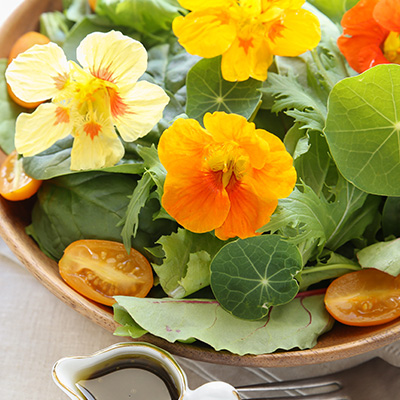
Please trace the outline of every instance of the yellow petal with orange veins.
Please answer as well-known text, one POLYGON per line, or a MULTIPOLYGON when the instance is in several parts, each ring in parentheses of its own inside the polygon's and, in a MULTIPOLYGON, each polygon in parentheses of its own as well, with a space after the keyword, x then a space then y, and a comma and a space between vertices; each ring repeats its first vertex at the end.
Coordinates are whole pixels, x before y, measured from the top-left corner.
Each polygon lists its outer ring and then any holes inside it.
POLYGON ((268 34, 268 40, 273 54, 280 56, 294 57, 314 48, 317 46, 321 38, 320 25, 318 18, 310 12, 301 8, 300 10, 288 10, 283 18, 272 25, 268 34))
POLYGON ((227 10, 222 8, 204 10, 191 12, 184 17, 178 17, 173 20, 173 30, 178 39, 180 44, 191 54, 206 58, 212 58, 225 52, 232 44, 236 36, 236 29, 234 25, 231 21, 227 10))
POLYGON ((135 84, 132 89, 123 96, 117 92, 114 98, 112 94, 110 97, 110 103, 113 120, 120 134, 125 141, 133 141, 146 135, 157 123, 162 117, 164 108, 169 103, 169 98, 162 88, 146 81, 140 81, 135 84))
POLYGON ((72 133, 73 126, 70 117, 69 110, 58 105, 50 103, 46 103, 41 105, 31 114, 22 113, 18 118, 16 123, 15 144, 17 151, 27 157, 35 155, 45 150, 51 146, 57 141, 67 136, 72 133))
POLYGON ((116 84, 120 90, 129 90, 143 74, 147 67, 147 52, 141 43, 116 31, 105 33, 96 32, 90 34, 82 41, 77 49, 77 59, 83 68, 96 77, 116 84))
POLYGON ((44 101, 54 97, 61 91, 68 80, 69 66, 65 55, 62 49, 57 45, 53 43, 49 43, 45 45, 36 45, 32 47, 25 52, 20 54, 11 62, 6 71, 6 75, 7 83, 11 86, 12 90, 17 97, 26 102, 35 102, 44 101))
POLYGON ((265 164, 268 158, 269 148, 268 142, 267 142, 255 133, 256 131, 254 123, 250 123, 242 116, 234 114, 227 114, 224 112, 215 112, 212 114, 206 113, 204 117, 204 125, 207 131, 211 133, 215 141, 222 143, 232 141, 236 143, 248 153, 250 164, 255 168, 262 168, 265 164))
POLYGON ((266 199, 260 198, 258 194, 255 190, 253 184, 244 180, 235 184, 231 188, 227 188, 230 201, 230 210, 224 223, 215 230, 215 235, 219 238, 223 240, 230 238, 237 237, 244 238, 259 235, 255 232, 268 222, 278 203, 277 198, 266 199))
POLYGON ((199 173, 188 176, 173 176, 167 175, 164 187, 164 193, 162 199, 162 204, 166 211, 179 223, 189 230, 196 233, 201 233, 208 232, 221 225, 229 212, 230 204, 228 196, 226 192, 222 187, 221 182, 217 180, 213 173, 199 173))
POLYGON ((71 154, 71 170, 77 170, 96 169, 108 167, 115 165, 124 156, 124 148, 113 127, 112 122, 96 121, 86 121, 79 129, 76 133, 71 154))
POLYGON ((186 9, 193 11, 196 11, 208 8, 222 7, 223 8, 229 7, 237 2, 235 1, 237 0, 178 0, 180 5, 186 9))
POLYGON ((158 152, 160 160, 163 165, 169 173, 173 174, 191 173, 192 170, 199 170, 202 166, 206 147, 212 142, 212 137, 200 125, 196 120, 190 119, 177 119, 172 126, 165 130, 161 136, 158 146, 158 152), (183 164, 186 167, 182 168, 183 164))
POLYGON ((223 78, 228 81, 243 81, 252 78, 262 81, 266 80, 269 66, 272 64, 273 56, 266 40, 258 36, 254 36, 246 39, 237 38, 227 52, 222 55, 221 69, 223 78))

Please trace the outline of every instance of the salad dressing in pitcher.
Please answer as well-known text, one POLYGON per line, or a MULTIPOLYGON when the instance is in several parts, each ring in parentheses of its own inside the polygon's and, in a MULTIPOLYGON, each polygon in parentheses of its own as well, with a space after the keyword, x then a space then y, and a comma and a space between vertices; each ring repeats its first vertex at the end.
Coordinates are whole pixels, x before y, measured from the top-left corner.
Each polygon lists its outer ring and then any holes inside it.
POLYGON ((153 360, 140 357, 141 358, 117 359, 113 360, 92 373, 86 378, 79 380, 76 385, 87 400, 146 400, 150 399, 165 400, 179 400, 179 393, 174 380, 168 372, 153 360))

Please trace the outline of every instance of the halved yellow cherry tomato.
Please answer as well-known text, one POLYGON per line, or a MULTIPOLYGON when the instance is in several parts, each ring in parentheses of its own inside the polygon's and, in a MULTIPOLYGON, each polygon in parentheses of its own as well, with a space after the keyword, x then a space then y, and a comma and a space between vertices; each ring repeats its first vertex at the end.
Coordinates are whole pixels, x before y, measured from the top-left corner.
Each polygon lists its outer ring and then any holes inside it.
POLYGON ((99 303, 110 306, 115 303, 113 296, 120 295, 140 297, 145 297, 153 286, 153 273, 152 268, 147 259, 140 253, 132 248, 129 255, 121 243, 103 240, 78 240, 68 246, 59 262, 59 270, 62 277, 71 287, 84 296, 99 303))
POLYGON ((34 179, 25 174, 22 163, 22 159, 18 159, 18 153, 14 151, 8 155, 0 167, 0 194, 5 198, 12 201, 24 200, 34 195, 38 190, 42 182, 42 181, 34 179))
MULTIPOLYGON (((36 44, 46 44, 50 42, 50 39, 44 35, 34 31, 30 31, 21 36, 14 44, 10 52, 8 60, 8 65, 16 57, 21 53, 24 52, 36 44)), ((13 92, 10 86, 7 83, 7 88, 9 95, 13 101, 25 108, 35 108, 43 102, 25 102, 17 97, 13 92)))
POLYGON ((337 320, 345 324, 355 326, 368 326, 379 325, 393 320, 400 317, 400 279, 376 269, 364 269, 344 275, 334 280, 328 287, 325 297, 325 306, 329 313, 337 320))

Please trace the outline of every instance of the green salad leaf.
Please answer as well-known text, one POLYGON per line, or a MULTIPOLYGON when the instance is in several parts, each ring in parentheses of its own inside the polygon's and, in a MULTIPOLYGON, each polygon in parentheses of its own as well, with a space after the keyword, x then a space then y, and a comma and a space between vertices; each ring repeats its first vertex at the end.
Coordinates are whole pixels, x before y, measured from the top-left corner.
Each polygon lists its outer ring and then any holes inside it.
POLYGON ((224 246, 213 259, 211 265, 211 288, 217 300, 224 309, 236 317, 252 320, 261 319, 267 315, 271 306, 281 305, 289 302, 297 295, 299 288, 298 283, 295 278, 302 268, 302 257, 296 246, 275 235, 262 235, 232 242, 224 246))
POLYGON ((161 30, 167 31, 171 29, 173 19, 185 11, 179 4, 177 0, 97 0, 96 13, 110 19, 113 24, 130 27, 141 33, 155 33, 161 30))
POLYGON ((372 194, 392 196, 400 196, 400 159, 399 148, 400 126, 400 95, 398 89, 400 85, 400 66, 395 64, 384 64, 370 69, 358 76, 342 80, 333 89, 330 95, 325 133, 332 156, 338 168, 344 177, 360 189, 372 194))
POLYGON ((400 237, 400 197, 388 197, 385 202, 382 213, 382 228, 384 236, 387 237, 393 236, 396 237, 400 237))
POLYGON ((28 111, 12 101, 8 94, 5 76, 8 60, 6 59, 1 59, 0 62, 0 148, 6 153, 13 152, 14 148, 15 123, 19 113, 28 111))
MULTIPOLYGON (((179 300, 170 298, 162 299, 141 298, 116 296, 117 302, 133 319, 137 325, 148 332, 172 342, 194 338, 210 345, 216 350, 227 350, 238 355, 271 353, 279 349, 287 350, 295 348, 304 349, 313 347, 316 343, 318 336, 330 330, 333 324, 333 320, 325 309, 322 295, 297 298, 285 305, 273 307, 267 317, 261 320, 251 321, 240 319, 223 310, 217 301, 198 299, 179 300)), ((118 323, 123 315, 120 310, 116 318, 118 323)), ((127 333, 126 317, 123 320, 125 327, 123 335, 127 333)), ((142 336, 142 331, 135 329, 137 337, 142 336)))
POLYGON ((230 82, 226 81, 222 78, 221 67, 221 57, 216 57, 211 59, 204 59, 199 61, 189 72, 187 76, 187 99, 186 112, 189 117, 197 120, 202 123, 203 117, 207 112, 224 111, 228 113, 235 113, 243 116, 247 119, 251 117, 259 104, 261 97, 260 89, 262 82, 252 79, 241 82, 230 82))
POLYGON ((364 248, 357 253, 357 257, 360 264, 363 268, 373 268, 378 269, 394 276, 400 275, 400 238, 385 242, 379 242, 364 248))
POLYGON ((316 7, 328 17, 337 23, 340 23, 344 13, 355 5, 360 0, 309 0, 309 2, 316 7))
POLYGON ((170 296, 174 298, 183 298, 209 285, 210 281, 210 265, 213 258, 217 252, 225 243, 209 233, 203 234, 196 234, 181 228, 177 232, 170 235, 161 237, 157 242, 162 248, 164 255, 163 264, 152 266, 159 278, 160 283, 164 291, 170 296))

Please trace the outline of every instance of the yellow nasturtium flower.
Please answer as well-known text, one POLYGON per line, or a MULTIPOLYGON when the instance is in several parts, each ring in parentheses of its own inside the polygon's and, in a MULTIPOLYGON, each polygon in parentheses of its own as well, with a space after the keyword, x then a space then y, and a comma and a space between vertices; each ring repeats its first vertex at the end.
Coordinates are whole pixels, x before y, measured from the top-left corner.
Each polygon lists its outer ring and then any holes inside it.
POLYGON ((223 79, 230 81, 244 81, 250 77, 262 81, 267 78, 267 71, 273 60, 273 55, 286 56, 297 56, 316 47, 320 40, 321 35, 319 22, 316 16, 310 12, 301 8, 305 1, 299 0, 179 0, 180 4, 191 12, 184 16, 177 17, 173 22, 173 30, 180 43, 189 53, 206 58, 211 58, 222 55, 222 62, 221 66, 223 79))
POLYGON ((256 231, 268 222, 278 203, 278 199, 286 197, 292 192, 296 181, 296 172, 293 166, 293 160, 278 137, 262 129, 256 129, 254 123, 250 123, 242 116, 220 112, 204 115, 204 128, 194 119, 178 119, 161 136, 158 148, 159 157, 167 172, 162 200, 163 207, 181 225, 192 232, 201 233, 214 230, 217 237, 223 240, 237 236, 243 238, 257 235, 256 231))
POLYGON ((22 113, 17 119, 15 141, 17 151, 25 156, 33 156, 47 149, 58 140, 70 135, 74 137, 71 158, 71 170, 95 169, 112 166, 120 160, 124 153, 124 148, 117 134, 115 126, 123 139, 129 142, 146 135, 161 118, 169 99, 163 89, 146 81, 137 81, 147 68, 147 53, 142 44, 116 31, 105 33, 92 33, 81 42, 77 50, 77 59, 80 65, 72 61, 68 61, 62 49, 55 44, 37 45, 17 57, 9 66, 6 72, 7 81, 17 97, 27 102, 52 100, 42 104, 31 114, 22 113))

